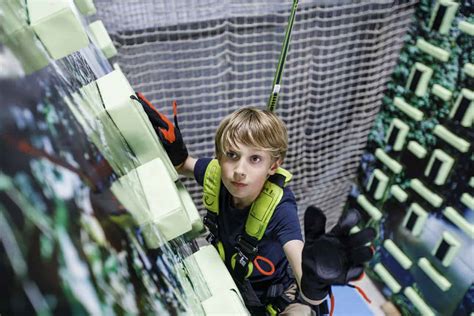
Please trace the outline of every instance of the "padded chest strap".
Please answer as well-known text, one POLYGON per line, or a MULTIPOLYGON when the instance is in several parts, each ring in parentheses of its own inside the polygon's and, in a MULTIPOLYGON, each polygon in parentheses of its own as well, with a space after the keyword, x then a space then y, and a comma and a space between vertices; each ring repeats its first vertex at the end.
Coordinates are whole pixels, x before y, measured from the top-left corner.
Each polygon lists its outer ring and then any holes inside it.
POLYGON ((263 236, 276 207, 280 201, 283 195, 283 188, 272 182, 267 180, 264 185, 262 191, 252 205, 245 224, 245 231, 249 236, 253 237, 257 240, 261 240, 263 236))
POLYGON ((282 168, 278 168, 276 173, 268 178, 260 194, 252 205, 245 226, 245 232, 250 236, 258 240, 261 240, 272 216, 283 195, 283 189, 292 177, 291 173, 282 168))

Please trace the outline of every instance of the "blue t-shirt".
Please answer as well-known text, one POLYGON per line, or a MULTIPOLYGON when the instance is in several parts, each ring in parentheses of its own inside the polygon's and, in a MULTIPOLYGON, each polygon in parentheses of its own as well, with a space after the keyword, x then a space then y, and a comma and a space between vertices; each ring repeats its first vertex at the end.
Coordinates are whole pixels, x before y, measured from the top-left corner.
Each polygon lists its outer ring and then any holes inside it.
MULTIPOLYGON (((264 296, 270 285, 274 284, 283 283, 285 287, 290 285, 292 281, 289 272, 289 263, 283 250, 283 245, 287 242, 293 240, 302 240, 301 229, 297 212, 297 206, 295 198, 291 190, 287 187, 284 187, 283 196, 280 202, 276 208, 263 237, 258 244, 258 255, 268 258, 275 265, 275 271, 273 275, 269 276, 262 275, 254 266, 253 272, 249 279, 257 295, 260 297, 264 296)), ((250 207, 242 209, 238 209, 232 206, 231 199, 232 197, 221 181, 221 186, 219 200, 219 212, 218 221, 219 239, 222 243, 224 247, 226 258, 226 265, 230 268, 230 258, 235 252, 236 240, 238 236, 244 232, 244 227, 250 207)), ((197 161, 194 170, 194 175, 197 182, 202 186, 206 169, 212 159, 208 158, 202 158, 197 161)), ((261 260, 257 261, 264 271, 270 271, 270 266, 261 260)))

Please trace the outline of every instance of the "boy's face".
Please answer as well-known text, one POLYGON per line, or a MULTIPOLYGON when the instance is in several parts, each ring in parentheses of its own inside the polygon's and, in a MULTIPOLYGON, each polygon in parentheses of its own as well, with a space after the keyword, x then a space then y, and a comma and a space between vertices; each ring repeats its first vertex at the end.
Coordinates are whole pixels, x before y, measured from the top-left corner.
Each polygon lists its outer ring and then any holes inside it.
POLYGON ((259 195, 268 176, 274 174, 281 163, 280 160, 275 161, 271 156, 269 152, 245 145, 241 144, 237 144, 237 148, 232 148, 222 154, 222 156, 219 160, 222 172, 222 182, 233 197, 234 206, 238 208, 243 208, 252 204, 259 195))

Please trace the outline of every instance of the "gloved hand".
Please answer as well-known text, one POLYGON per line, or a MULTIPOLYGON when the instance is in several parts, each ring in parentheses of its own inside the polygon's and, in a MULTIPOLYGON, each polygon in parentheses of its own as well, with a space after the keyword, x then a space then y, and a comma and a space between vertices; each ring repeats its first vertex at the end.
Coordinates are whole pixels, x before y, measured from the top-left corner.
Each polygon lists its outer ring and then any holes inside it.
POLYGON ((176 103, 173 104, 175 125, 164 115, 159 112, 140 92, 136 92, 136 95, 131 95, 130 98, 140 102, 152 125, 155 131, 162 143, 173 165, 178 166, 185 162, 185 161, 188 156, 188 152, 182 137, 177 123, 176 110, 176 103))
POLYGON ((344 285, 351 281, 359 279, 363 272, 363 263, 370 260, 373 256, 373 252, 371 248, 364 245, 372 241, 375 237, 375 230, 372 228, 366 228, 350 236, 349 231, 360 221, 360 215, 356 210, 352 209, 347 212, 341 217, 336 225, 329 233, 325 233, 326 218, 322 211, 318 208, 311 206, 306 210, 304 219, 305 237, 305 243, 302 255, 302 272, 301 289, 304 297, 313 300, 321 300, 325 298, 329 291, 331 285, 344 285))

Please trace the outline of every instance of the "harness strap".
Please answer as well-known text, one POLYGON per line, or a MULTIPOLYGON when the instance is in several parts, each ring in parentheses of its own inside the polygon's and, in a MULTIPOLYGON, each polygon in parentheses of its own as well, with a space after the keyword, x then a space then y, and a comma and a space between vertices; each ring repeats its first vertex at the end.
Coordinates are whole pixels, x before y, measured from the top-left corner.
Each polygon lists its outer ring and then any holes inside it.
POLYGON ((250 236, 245 232, 237 237, 237 244, 236 248, 237 252, 232 256, 232 260, 231 265, 235 273, 235 277, 242 279, 248 278, 252 274, 253 270, 253 262, 257 256, 258 250, 258 245, 259 240, 254 237, 250 236))
POLYGON ((287 306, 296 301, 296 299, 292 300, 284 293, 286 289, 282 283, 274 284, 269 287, 266 294, 266 300, 271 303, 267 305, 267 311, 272 315, 276 315, 281 312, 285 310, 287 306))
POLYGON ((217 240, 218 233, 217 214, 213 212, 208 210, 205 216, 204 217, 203 222, 209 230, 210 234, 206 237, 206 239, 209 243, 214 244, 217 240))

